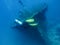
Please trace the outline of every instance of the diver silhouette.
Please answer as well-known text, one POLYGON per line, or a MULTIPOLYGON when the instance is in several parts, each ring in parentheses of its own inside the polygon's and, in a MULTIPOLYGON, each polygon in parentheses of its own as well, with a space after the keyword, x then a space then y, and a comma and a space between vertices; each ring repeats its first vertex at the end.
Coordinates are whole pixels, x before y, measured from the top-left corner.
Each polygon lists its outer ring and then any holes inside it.
MULTIPOLYGON (((35 7, 32 7, 32 9, 29 9, 30 7, 27 8, 26 7, 22 11, 20 11, 22 13, 22 16, 20 15, 20 20, 23 21, 23 24, 22 25, 16 24, 16 26, 14 26, 14 29, 16 29, 19 30, 20 32, 23 32, 24 34, 27 35, 30 39, 34 40, 39 43, 37 45, 48 45, 46 44, 47 43, 45 39, 46 38, 46 30, 47 30, 47 27, 46 27, 47 24, 46 24, 46 17, 45 17, 45 13, 47 9, 47 7, 44 2, 44 4, 41 4, 42 6, 40 6, 37 4, 39 8, 37 8, 37 6, 34 5, 35 7), (27 22, 25 21, 27 19, 27 16, 28 18, 32 16, 32 18, 36 21, 34 23, 38 23, 37 25, 36 24, 29 25, 30 24, 30 22, 27 22), (33 25, 36 25, 36 26, 33 26, 33 25), (38 12, 37 14, 36 12, 38 12), (32 9, 34 9, 32 10, 32 9), (24 16, 22 17, 22 16, 24 16), (34 15, 33 15, 34 14, 34 15)), ((22 23, 18 21, 19 23, 22 23)), ((19 2, 21 2, 20 0, 19 2)), ((22 3, 21 3, 23 5, 22 3)), ((40 4, 40 3, 39 4, 40 4)), ((32 5, 33 6, 33 5, 32 5)))

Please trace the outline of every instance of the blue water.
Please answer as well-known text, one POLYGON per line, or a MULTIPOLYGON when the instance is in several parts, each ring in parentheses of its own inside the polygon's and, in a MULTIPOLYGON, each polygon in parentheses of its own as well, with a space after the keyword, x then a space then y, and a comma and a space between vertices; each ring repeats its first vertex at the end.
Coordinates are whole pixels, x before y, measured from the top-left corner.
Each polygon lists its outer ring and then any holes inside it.
MULTIPOLYGON (((18 0, 0 0, 0 45, 41 45, 37 41, 35 41, 27 37, 27 35, 25 35, 25 33, 26 31, 23 28, 22 29, 20 28, 20 30, 24 30, 23 32, 16 29, 12 29, 12 26, 14 26, 14 20, 17 16, 18 15, 18 12, 20 8, 19 8, 20 4, 18 3, 18 0)), ((48 41, 45 42, 49 42, 49 44, 47 43, 49 45, 50 44, 50 45, 60 45, 60 34, 59 33, 60 32, 60 29, 59 28, 60 28, 59 24, 60 25, 60 0, 48 0, 46 2, 48 6, 48 10, 45 15, 46 15, 46 19, 48 23, 46 24, 49 25, 47 26, 48 29, 47 32, 48 32, 47 38, 48 37, 48 41), (55 37, 58 37, 55 39, 55 37), (55 36, 58 35, 58 36, 55 36), (56 33, 56 32, 58 32, 56 33), (59 28, 58 27, 59 27, 59 28), (58 28, 58 29, 57 28, 58 28)), ((21 6, 22 7, 22 6, 21 6)))

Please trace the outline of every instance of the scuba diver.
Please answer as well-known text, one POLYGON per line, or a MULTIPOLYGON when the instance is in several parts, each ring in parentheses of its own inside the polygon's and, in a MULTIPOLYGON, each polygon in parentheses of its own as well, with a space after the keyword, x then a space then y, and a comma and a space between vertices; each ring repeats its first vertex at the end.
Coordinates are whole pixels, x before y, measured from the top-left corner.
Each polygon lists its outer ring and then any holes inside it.
POLYGON ((41 45, 39 44, 43 45, 47 45, 46 42, 47 44, 46 39, 47 41, 46 33, 46 29, 47 31, 46 26, 46 20, 45 13, 47 9, 47 4, 41 0, 36 0, 38 1, 34 0, 29 0, 31 1, 26 1, 24 4, 23 1, 19 1, 19 2, 22 6, 21 10, 20 8, 20 13, 19 17, 15 19, 15 21, 18 26, 14 27, 17 28, 21 29, 19 28, 22 27, 26 30, 26 31, 28 35, 29 36, 33 39, 37 41, 38 42, 40 42, 36 45, 41 45))

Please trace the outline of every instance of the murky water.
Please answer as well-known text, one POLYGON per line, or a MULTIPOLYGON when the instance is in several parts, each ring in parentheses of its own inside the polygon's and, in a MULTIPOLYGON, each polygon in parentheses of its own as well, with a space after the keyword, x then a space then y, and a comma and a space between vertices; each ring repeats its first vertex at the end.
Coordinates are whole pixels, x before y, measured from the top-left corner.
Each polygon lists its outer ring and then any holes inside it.
MULTIPOLYGON (((19 0, 0 0, 0 45, 60 45, 60 8, 59 4, 60 6, 60 1, 58 0, 42 0, 41 1, 42 3, 45 2, 46 2, 48 6, 45 12, 46 13, 43 13, 44 11, 41 13, 39 12, 36 16, 32 17, 37 20, 35 21, 39 23, 39 26, 37 27, 32 27, 26 24, 23 25, 25 26, 15 25, 14 19, 15 21, 15 18, 18 18, 20 14, 19 15, 20 11, 20 8, 21 10, 24 6, 28 6, 30 8, 33 2, 35 1, 35 5, 37 2, 36 0, 25 0, 27 1, 23 0, 22 1, 20 5, 19 0), (23 3, 26 2, 28 3, 23 3)), ((38 0, 39 2, 40 0, 38 0)), ((30 11, 31 13, 31 10, 30 11)))

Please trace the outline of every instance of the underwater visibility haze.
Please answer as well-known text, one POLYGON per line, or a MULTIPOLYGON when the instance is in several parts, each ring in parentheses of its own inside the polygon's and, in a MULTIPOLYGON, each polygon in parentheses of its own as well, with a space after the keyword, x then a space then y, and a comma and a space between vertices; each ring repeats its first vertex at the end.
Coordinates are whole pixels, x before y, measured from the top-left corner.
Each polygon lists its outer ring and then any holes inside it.
POLYGON ((0 45, 60 45, 60 0, 0 0, 0 45))

